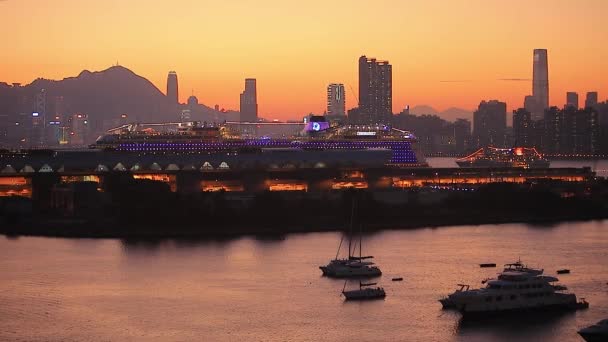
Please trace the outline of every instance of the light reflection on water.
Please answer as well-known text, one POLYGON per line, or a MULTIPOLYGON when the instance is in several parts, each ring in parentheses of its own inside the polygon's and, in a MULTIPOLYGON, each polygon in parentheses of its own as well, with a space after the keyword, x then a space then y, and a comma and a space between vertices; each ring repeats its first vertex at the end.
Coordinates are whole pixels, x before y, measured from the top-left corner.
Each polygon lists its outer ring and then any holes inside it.
POLYGON ((386 300, 370 302, 344 302, 340 294, 345 282, 321 277, 318 266, 335 256, 340 233, 297 234, 275 237, 241 237, 232 239, 191 241, 177 240, 125 240, 57 239, 22 237, 0 240, 0 340, 156 340, 161 341, 206 340, 211 341, 272 340, 450 341, 580 341, 575 330, 608 317, 608 237, 607 220, 546 226, 516 224, 435 228, 401 231, 387 231, 366 235, 364 239, 364 254, 372 254, 384 273, 377 281, 387 292, 386 300), (557 269, 570 268, 573 274, 558 276, 568 288, 591 303, 589 310, 559 315, 518 316, 480 321, 461 321, 459 313, 442 310, 436 299, 454 290, 455 284, 464 282, 477 287, 482 279, 494 276, 498 269, 479 268, 478 264, 483 262, 508 263, 519 258, 532 265, 545 268, 545 273, 554 275, 557 269), (403 282, 390 282, 396 275, 404 278, 403 282))

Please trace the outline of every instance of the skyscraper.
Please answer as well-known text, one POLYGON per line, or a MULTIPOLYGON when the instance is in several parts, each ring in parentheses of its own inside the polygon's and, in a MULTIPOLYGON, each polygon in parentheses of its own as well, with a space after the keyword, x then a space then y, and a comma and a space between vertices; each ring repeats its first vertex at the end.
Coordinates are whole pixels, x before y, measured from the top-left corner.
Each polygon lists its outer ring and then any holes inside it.
POLYGON ((531 113, 523 108, 519 108, 513 112, 513 130, 514 142, 517 146, 521 146, 528 147, 533 146, 532 141, 533 125, 532 127, 531 113))
POLYGON ((345 108, 345 92, 343 84, 335 84, 331 83, 327 88, 327 115, 336 116, 342 116, 346 115, 345 108))
POLYGON ((454 138, 456 150, 456 153, 463 153, 467 151, 469 147, 471 136, 471 123, 469 120, 460 118, 455 120, 454 125, 454 138))
POLYGON ((245 87, 244 91, 240 95, 240 122, 257 122, 258 120, 257 88, 256 83, 256 79, 251 78, 247 78, 245 81, 245 87))
POLYGON ((547 49, 535 49, 533 57, 533 96, 536 103, 536 107, 534 111, 532 111, 532 120, 538 120, 543 118, 545 109, 549 108, 549 93, 548 72, 547 49))
POLYGON ((40 147, 45 146, 46 134, 46 121, 47 101, 46 90, 42 88, 35 96, 35 101, 34 110, 31 115, 31 122, 29 138, 29 143, 30 147, 40 147))
POLYGON ((506 103, 495 100, 483 101, 479 104, 478 110, 474 112, 474 116, 473 129, 475 142, 478 147, 493 146, 502 148, 505 142, 506 118, 506 103))
POLYGON ((598 103, 598 92, 587 92, 586 97, 585 104, 585 108, 588 108, 596 106, 598 103))
POLYGON ((169 71, 167 79, 167 89, 166 94, 168 99, 171 104, 177 104, 179 103, 178 92, 178 82, 177 75, 175 71, 169 71))
POLYGON ((526 95, 524 101, 524 106, 523 108, 527 111, 531 113, 536 110, 536 101, 533 95, 526 95))
POLYGON ((388 61, 378 61, 374 58, 369 59, 365 56, 359 57, 359 106, 360 114, 359 116, 361 123, 374 124, 381 123, 390 124, 392 117, 392 67, 388 61))
POLYGON ((574 92, 567 92, 567 96, 566 107, 572 107, 576 109, 580 108, 579 107, 579 98, 578 93, 574 92))

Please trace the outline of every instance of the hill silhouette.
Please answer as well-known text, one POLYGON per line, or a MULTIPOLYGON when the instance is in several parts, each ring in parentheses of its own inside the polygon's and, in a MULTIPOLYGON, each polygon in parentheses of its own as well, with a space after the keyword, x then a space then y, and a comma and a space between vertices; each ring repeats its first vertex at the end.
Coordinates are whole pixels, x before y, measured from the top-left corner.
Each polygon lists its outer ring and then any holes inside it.
POLYGON ((455 107, 451 107, 443 111, 439 111, 432 107, 427 105, 419 105, 411 108, 409 113, 416 115, 436 115, 440 117, 445 120, 453 122, 457 119, 462 118, 472 120, 473 116, 473 111, 455 107))
POLYGON ((62 96, 66 113, 86 113, 93 123, 99 123, 104 120, 109 120, 117 118, 122 114, 128 114, 133 121, 160 121, 168 118, 169 114, 177 109, 169 103, 165 95, 153 84, 148 80, 121 66, 113 66, 105 70, 96 72, 84 70, 76 77, 71 77, 58 81, 43 79, 37 79, 25 87, 25 92, 33 96, 44 88, 47 94, 47 102, 53 102, 55 97, 62 96))
POLYGON ((182 109, 190 109, 192 113, 191 119, 201 121, 223 121, 227 117, 238 117, 238 112, 231 111, 219 112, 203 104, 185 105, 172 104, 163 93, 151 82, 145 78, 122 66, 117 65, 101 71, 92 72, 87 70, 82 71, 78 76, 65 78, 61 80, 51 80, 39 78, 27 85, 18 88, 12 87, 5 83, 0 85, 0 98, 6 103, 0 104, 0 110, 5 107, 4 111, 15 115, 19 112, 30 112, 34 107, 36 96, 43 88, 46 92, 47 106, 46 104, 47 116, 57 113, 71 115, 77 113, 87 114, 93 130, 98 133, 112 125, 123 114, 128 114, 128 122, 174 122, 179 120, 182 109))

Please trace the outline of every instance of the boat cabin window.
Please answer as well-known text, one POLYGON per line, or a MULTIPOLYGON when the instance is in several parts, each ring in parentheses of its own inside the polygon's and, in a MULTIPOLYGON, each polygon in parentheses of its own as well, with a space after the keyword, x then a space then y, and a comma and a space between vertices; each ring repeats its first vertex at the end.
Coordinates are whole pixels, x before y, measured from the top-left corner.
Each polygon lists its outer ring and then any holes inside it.
POLYGON ((516 299, 516 295, 511 295, 510 298, 511 300, 515 300, 516 299))
POLYGON ((502 300, 502 296, 497 296, 496 299, 496 301, 501 301, 502 300))
POLYGON ((487 302, 491 302, 492 301, 492 297, 486 297, 485 301, 487 302))

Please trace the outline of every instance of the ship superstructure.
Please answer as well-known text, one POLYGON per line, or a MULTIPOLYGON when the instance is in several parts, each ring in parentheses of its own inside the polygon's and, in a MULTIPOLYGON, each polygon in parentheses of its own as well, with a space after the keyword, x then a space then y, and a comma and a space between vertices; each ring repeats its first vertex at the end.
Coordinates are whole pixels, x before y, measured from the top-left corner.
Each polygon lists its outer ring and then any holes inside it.
POLYGON ((545 159, 535 148, 518 147, 508 148, 484 147, 465 157, 455 160, 460 167, 495 168, 548 168, 550 164, 549 160, 545 159))
POLYGON ((225 124, 213 125, 193 123, 177 125, 177 129, 164 132, 135 125, 112 131, 98 139, 92 148, 111 150, 123 152, 150 153, 201 153, 248 154, 259 153, 265 150, 305 151, 362 151, 387 150, 392 153, 386 163, 390 165, 414 167, 427 166, 423 156, 415 148, 416 138, 412 133, 382 125, 369 126, 349 125, 331 127, 325 122, 309 122, 299 136, 287 137, 267 137, 245 138, 232 130, 225 124))

